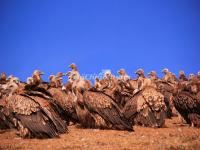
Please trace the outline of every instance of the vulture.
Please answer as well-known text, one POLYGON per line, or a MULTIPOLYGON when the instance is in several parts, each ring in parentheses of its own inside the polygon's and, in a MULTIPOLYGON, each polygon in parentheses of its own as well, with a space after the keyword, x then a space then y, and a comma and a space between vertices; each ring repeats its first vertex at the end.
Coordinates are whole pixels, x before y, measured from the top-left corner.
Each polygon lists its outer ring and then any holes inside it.
POLYGON ((62 78, 63 74, 59 73, 56 76, 52 75, 51 75, 49 79, 50 79, 50 87, 49 85, 48 91, 52 96, 55 104, 57 104, 62 111, 63 115, 62 113, 63 119, 65 119, 69 124, 69 121, 76 122, 78 122, 78 118, 76 114, 76 109, 75 111, 73 99, 74 99, 74 94, 73 96, 70 90, 71 86, 71 84, 69 82, 65 85, 63 87, 62 82, 62 78))
POLYGON ((166 107, 164 102, 164 98, 163 94, 157 91, 154 83, 149 79, 145 78, 143 69, 139 69, 135 72, 138 76, 138 80, 137 78, 138 86, 134 91, 132 96, 126 103, 123 109, 123 113, 126 118, 132 122, 132 124, 136 124, 144 126, 153 127, 163 127, 165 123, 165 113, 166 107))
MULTIPOLYGON (((14 79, 10 81, 6 89, 7 90, 9 91, 9 95, 2 100, 5 102, 0 105, 2 109, 0 110, 4 111, 8 110, 7 112, 7 116, 15 118, 12 122, 18 131, 19 136, 23 138, 46 138, 59 137, 59 134, 64 133, 67 131, 67 127, 65 123, 61 118, 58 112, 57 113, 58 110, 56 106, 50 101, 51 99, 49 96, 39 91, 33 90, 31 90, 30 85, 26 84, 30 87, 26 90, 26 85, 25 86, 20 83, 14 79)), ((35 82, 36 81, 38 85, 39 81, 29 78, 31 82, 32 81, 35 82)))
MULTIPOLYGON (((88 90, 86 84, 86 80, 82 78, 73 78, 73 76, 72 75, 73 80, 72 81, 71 79, 73 92, 76 97, 74 100, 76 102, 76 106, 77 114, 78 115, 83 126, 91 128, 100 128, 109 129, 126 130, 131 131, 133 130, 131 125, 124 117, 120 109, 117 105, 113 100, 112 98, 105 94, 101 92, 97 91, 92 91, 95 89, 88 90), (87 123, 85 122, 89 122, 89 124, 87 123)), ((69 74, 69 77, 71 77, 71 74, 69 74)), ((109 74, 108 77, 110 77, 109 74)))
MULTIPOLYGON (((166 105, 166 116, 167 118, 171 118, 173 115, 173 108, 174 110, 173 103, 173 98, 174 82, 173 84, 168 81, 170 81, 174 80, 170 78, 172 77, 171 75, 168 77, 164 77, 168 79, 164 80, 162 80, 158 79, 157 74, 155 71, 151 71, 148 75, 151 80, 156 84, 156 87, 157 91, 161 92, 164 96, 164 101, 166 105)), ((166 72, 167 75, 164 76, 168 76, 169 72, 167 69, 164 69, 163 72, 166 72)))
POLYGON ((153 127, 163 127, 165 123, 165 111, 166 107, 164 101, 164 96, 153 87, 145 87, 145 88, 141 90, 134 94, 134 96, 128 100, 123 109, 123 113, 126 119, 130 120, 134 126, 135 123, 136 124, 144 126, 153 127))
POLYGON ((9 80, 3 72, 1 75, 0 92, 0 130, 2 130, 14 128, 14 122, 16 121, 12 114, 10 113, 11 109, 9 109, 6 105, 5 97, 6 98, 11 92, 12 94, 12 90, 8 90, 8 87, 12 87, 13 90, 15 90, 19 87, 16 85, 15 87, 15 84, 11 84, 11 82, 16 82, 17 85, 18 81, 17 79, 16 81, 17 78, 11 80, 10 76, 9 78, 9 80))
POLYGON ((165 81, 159 80, 158 80, 155 82, 157 86, 157 90, 163 94, 164 96, 164 101, 166 105, 166 117, 170 119, 171 117, 175 115, 173 101, 174 95, 173 97, 173 92, 174 88, 173 85, 165 81))
POLYGON ((95 118, 96 124, 99 125, 101 120, 101 125, 105 126, 107 128, 115 129, 120 130, 124 130, 133 131, 132 125, 130 123, 123 115, 120 108, 118 106, 113 100, 112 98, 105 94, 101 92, 89 91, 85 91, 83 95, 83 103, 84 105, 87 109, 95 118))
POLYGON ((189 124, 196 127, 200 127, 200 98, 200 94, 191 94, 190 92, 186 91, 181 91, 176 94, 174 101, 174 105, 176 109, 188 124, 189 124))
POLYGON ((179 71, 179 81, 188 81, 188 80, 184 72, 185 71, 180 70, 182 71, 179 71))
POLYGON ((5 100, 1 99, 0 100, 0 130, 3 130, 10 129, 14 128, 14 124, 16 120, 15 119, 11 113, 11 110, 10 109, 6 107, 5 100))
POLYGON ((183 84, 178 84, 178 85, 174 94, 175 96, 173 97, 175 97, 173 102, 176 109, 188 124, 195 127, 200 127, 200 90, 198 87, 198 81, 194 75, 190 73, 189 82, 183 86, 187 86, 182 88, 183 84))

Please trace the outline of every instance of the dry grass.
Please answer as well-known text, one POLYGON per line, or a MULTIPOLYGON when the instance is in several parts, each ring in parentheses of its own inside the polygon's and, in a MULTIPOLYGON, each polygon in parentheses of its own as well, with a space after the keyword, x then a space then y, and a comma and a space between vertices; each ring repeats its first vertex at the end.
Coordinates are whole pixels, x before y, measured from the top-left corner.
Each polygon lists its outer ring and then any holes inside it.
POLYGON ((29 150, 35 149, 39 150, 48 149, 62 150, 71 149, 88 149, 86 150, 95 149, 112 149, 121 150, 140 149, 138 150, 147 149, 157 149, 180 150, 200 149, 200 129, 190 127, 186 125, 182 126, 179 123, 177 118, 174 118, 166 121, 166 127, 157 129, 151 128, 147 128, 136 126, 134 128, 136 132, 119 131, 109 130, 87 129, 82 129, 75 126, 69 126, 70 133, 61 135, 61 137, 56 139, 22 139, 17 137, 14 130, 0 133, 0 149, 16 150, 23 149, 31 149, 29 150))

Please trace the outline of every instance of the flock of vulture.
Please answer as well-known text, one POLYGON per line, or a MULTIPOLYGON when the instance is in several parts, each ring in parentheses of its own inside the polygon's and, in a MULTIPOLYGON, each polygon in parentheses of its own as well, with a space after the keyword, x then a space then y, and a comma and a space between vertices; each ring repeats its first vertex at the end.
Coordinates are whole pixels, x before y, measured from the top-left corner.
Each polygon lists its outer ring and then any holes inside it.
POLYGON ((79 73, 75 64, 71 64, 69 73, 64 74, 60 72, 49 77, 49 82, 44 82, 41 77, 43 73, 37 69, 33 72, 32 76, 27 78, 27 82, 21 82, 17 77, 11 76, 7 77, 5 73, 1 73, 0 80, 0 130, 15 128, 19 136, 23 138, 48 138, 59 137, 60 134, 69 132, 67 126, 70 124, 78 124, 84 128, 92 128, 134 131, 133 126, 138 125, 149 127, 160 128, 165 126, 165 119, 177 115, 181 116, 185 122, 194 127, 200 127, 200 71, 198 75, 190 74, 188 79, 185 75, 183 71, 179 71, 179 79, 167 69, 162 70, 164 75, 162 79, 158 78, 155 71, 151 71, 146 78, 143 70, 139 69, 135 72, 137 75, 137 79, 131 79, 122 68, 118 71, 119 77, 115 77, 110 71, 106 71, 103 79, 96 78, 93 86, 90 81, 83 78, 79 73), (68 78, 67 84, 63 84, 62 79, 65 74, 68 78))

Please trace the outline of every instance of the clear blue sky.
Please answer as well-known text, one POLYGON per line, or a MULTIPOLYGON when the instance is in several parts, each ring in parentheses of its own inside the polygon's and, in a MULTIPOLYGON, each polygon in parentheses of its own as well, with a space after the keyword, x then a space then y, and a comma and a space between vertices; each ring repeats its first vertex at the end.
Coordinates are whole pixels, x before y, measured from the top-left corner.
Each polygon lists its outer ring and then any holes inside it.
POLYGON ((130 75, 134 77, 134 71, 138 68, 143 67, 146 73, 152 70, 156 70, 161 76, 160 71, 165 67, 169 68, 172 72, 176 73, 182 68, 187 74, 191 72, 196 73, 200 68, 200 0, 102 0, 57 0, 53 1, 49 0, 0 0, 0 72, 5 71, 8 75, 13 74, 23 80, 30 75, 34 69, 40 69, 46 73, 45 78, 49 75, 59 71, 68 72, 67 66, 72 62, 76 63, 81 73, 97 73, 104 69, 111 69, 114 74, 119 68, 125 68, 130 75))

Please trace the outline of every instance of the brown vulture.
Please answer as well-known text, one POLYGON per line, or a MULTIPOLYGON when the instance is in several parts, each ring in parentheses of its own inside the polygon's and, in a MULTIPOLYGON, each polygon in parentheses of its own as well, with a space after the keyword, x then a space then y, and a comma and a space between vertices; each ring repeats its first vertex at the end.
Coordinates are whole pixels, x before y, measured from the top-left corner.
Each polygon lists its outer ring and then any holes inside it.
POLYGON ((51 95, 53 98, 54 103, 59 106, 60 109, 62 109, 62 115, 65 120, 69 122, 70 121, 74 122, 74 123, 78 121, 77 114, 76 116, 76 111, 74 107, 74 101, 73 103, 74 97, 70 90, 71 86, 69 82, 64 86, 64 89, 63 89, 61 80, 61 77, 56 76, 52 75, 51 77, 50 75, 50 85, 48 89, 48 91, 51 95))
POLYGON ((29 87, 28 90, 22 86, 19 85, 22 83, 17 82, 13 82, 16 80, 12 80, 12 82, 7 86, 7 90, 10 91, 9 96, 8 96, 4 98, 1 107, 4 112, 7 108, 7 116, 11 116, 15 118, 15 120, 14 124, 18 131, 19 131, 19 135, 24 138, 47 138, 58 137, 60 133, 64 133, 67 131, 67 127, 65 123, 61 118, 58 112, 56 105, 51 102, 51 97, 39 91, 32 91, 29 87))
MULTIPOLYGON (((72 83, 72 93, 76 96, 74 100, 76 103, 75 108, 76 106, 76 109, 77 115, 80 120, 81 125, 85 127, 94 128, 105 128, 109 129, 126 130, 132 131, 133 130, 131 125, 130 124, 124 117, 116 103, 112 100, 112 98, 105 94, 101 92, 92 91, 88 90, 88 86, 85 86, 86 80, 83 78, 73 78, 73 74, 70 72, 68 75, 70 79, 69 81, 72 83)), ((111 73, 107 74, 107 78, 111 78, 111 73)), ((79 74, 76 69, 76 74, 79 74)), ((105 87, 109 86, 106 83, 105 87)))
POLYGON ((175 97, 173 102, 176 109, 185 120, 187 123, 191 125, 196 127, 200 127, 200 91, 198 80, 193 74, 190 74, 189 79, 190 80, 186 83, 188 84, 180 84, 182 83, 177 84, 177 86, 174 94, 175 96, 173 97, 175 97))
POLYGON ((123 112, 124 116, 132 122, 132 124, 136 124, 144 126, 155 127, 163 127, 165 122, 165 111, 166 107, 164 101, 164 97, 160 92, 156 91, 156 89, 152 87, 147 87, 142 90, 137 92, 125 105, 123 109, 123 112))
POLYGON ((196 127, 200 127, 200 94, 193 94, 187 91, 180 91, 182 92, 178 92, 178 93, 175 97, 174 101, 174 105, 177 111, 178 111, 188 124, 189 124, 196 127))
POLYGON ((159 80, 155 81, 155 82, 157 86, 157 90, 163 94, 164 96, 164 101, 166 105, 166 116, 167 118, 171 118, 175 113, 174 111, 173 113, 174 108, 173 103, 173 97, 174 99, 173 94, 174 89, 173 85, 165 81, 159 80))
POLYGON ((95 117, 95 123, 98 125, 108 128, 120 130, 124 130, 133 131, 132 125, 130 124, 128 120, 125 119, 120 109, 117 105, 112 99, 112 98, 105 94, 101 92, 87 91, 86 90, 83 94, 83 104, 92 115, 93 116, 95 117))

